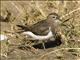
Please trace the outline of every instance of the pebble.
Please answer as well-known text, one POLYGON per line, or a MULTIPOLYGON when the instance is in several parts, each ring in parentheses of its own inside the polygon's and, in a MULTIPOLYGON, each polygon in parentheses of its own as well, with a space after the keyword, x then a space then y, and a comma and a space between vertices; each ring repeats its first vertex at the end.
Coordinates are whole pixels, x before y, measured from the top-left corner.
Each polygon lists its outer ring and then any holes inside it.
POLYGON ((5 40, 9 39, 8 38, 6 35, 0 34, 0 41, 5 40))

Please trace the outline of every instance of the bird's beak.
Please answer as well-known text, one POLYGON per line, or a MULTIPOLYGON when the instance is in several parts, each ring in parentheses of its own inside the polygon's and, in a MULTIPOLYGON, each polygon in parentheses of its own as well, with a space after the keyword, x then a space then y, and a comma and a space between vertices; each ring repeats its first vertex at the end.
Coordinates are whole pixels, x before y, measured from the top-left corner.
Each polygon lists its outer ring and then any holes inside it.
POLYGON ((62 24, 60 23, 62 23, 62 19, 58 18, 58 23, 62 24))
POLYGON ((56 21, 55 19, 55 22, 61 24, 62 23, 61 20, 57 19, 56 21))

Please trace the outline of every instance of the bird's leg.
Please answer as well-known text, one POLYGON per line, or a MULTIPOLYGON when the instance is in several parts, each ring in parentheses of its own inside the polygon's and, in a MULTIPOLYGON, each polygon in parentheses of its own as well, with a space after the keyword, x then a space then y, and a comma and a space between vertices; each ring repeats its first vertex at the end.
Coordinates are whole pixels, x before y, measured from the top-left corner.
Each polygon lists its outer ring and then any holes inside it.
POLYGON ((45 45, 44 41, 42 41, 42 45, 45 51, 45 45))
POLYGON ((14 28, 13 24, 11 24, 11 25, 11 29, 13 32, 14 28))

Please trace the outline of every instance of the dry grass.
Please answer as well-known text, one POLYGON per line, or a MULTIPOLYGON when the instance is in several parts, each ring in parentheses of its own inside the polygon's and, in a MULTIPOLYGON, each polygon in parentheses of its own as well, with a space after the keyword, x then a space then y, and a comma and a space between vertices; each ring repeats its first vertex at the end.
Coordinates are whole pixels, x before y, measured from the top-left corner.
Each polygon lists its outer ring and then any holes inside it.
POLYGON ((79 60, 80 58, 80 1, 1 1, 1 16, 5 17, 4 18, 8 17, 8 22, 6 23, 4 23, 2 22, 1 32, 7 34, 9 36, 9 40, 7 42, 3 41, 1 43, 1 53, 2 59, 7 58, 11 59, 12 58, 14 60, 20 60, 20 59, 24 60, 28 59, 26 60, 36 60, 34 59, 43 60, 67 60, 65 59, 70 60, 77 60, 75 59, 79 60), (62 21, 65 25, 66 26, 59 26, 61 27, 61 31, 58 33, 61 34, 62 39, 64 44, 63 44, 59 46, 57 46, 53 48, 46 49, 45 51, 42 49, 38 49, 38 50, 31 46, 35 44, 34 42, 29 40, 30 39, 24 39, 22 35, 15 33, 15 32, 19 31, 17 26, 15 25, 20 24, 24 25, 26 24, 30 26, 38 22, 39 21, 46 19, 46 16, 51 13, 54 12, 55 12, 59 14, 62 21), (77 51, 69 52, 68 51, 68 50, 72 50, 72 49, 77 51), (9 17, 8 14, 8 13, 12 13, 11 14, 9 17), (20 47, 22 49, 19 49, 19 45, 20 47), (6 29, 5 27, 6 24, 6 29), (7 50, 8 48, 8 52, 7 50), (4 32, 5 31, 7 32, 4 32), (15 46, 12 46, 13 45, 15 46))

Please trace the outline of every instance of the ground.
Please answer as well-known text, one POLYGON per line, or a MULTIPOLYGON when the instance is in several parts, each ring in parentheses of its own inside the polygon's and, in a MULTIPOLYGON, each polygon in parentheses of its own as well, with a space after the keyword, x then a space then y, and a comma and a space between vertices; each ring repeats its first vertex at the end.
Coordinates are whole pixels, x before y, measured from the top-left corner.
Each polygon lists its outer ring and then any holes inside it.
POLYGON ((1 34, 4 34, 8 36, 8 40, 1 41, 0 40, 1 60, 80 60, 80 1, 1 1, 1 16, 5 19, 3 23, 2 21, 0 24, 1 30, 1 34), (41 41, 40 43, 34 41, 30 41, 32 40, 24 37, 21 33, 16 33, 19 32, 19 27, 15 26, 18 24, 24 25, 26 24, 30 26, 31 26, 39 21, 46 19, 47 15, 53 12, 54 12, 60 15, 61 20, 65 25, 66 26, 62 25, 59 27, 61 27, 61 31, 58 33, 61 33, 62 40, 58 39, 56 40, 58 41, 53 41, 45 43, 46 48, 44 50, 42 45, 41 41), (11 15, 8 14, 12 13, 11 14, 11 15), (7 19, 4 18, 8 17, 7 18, 7 19))

